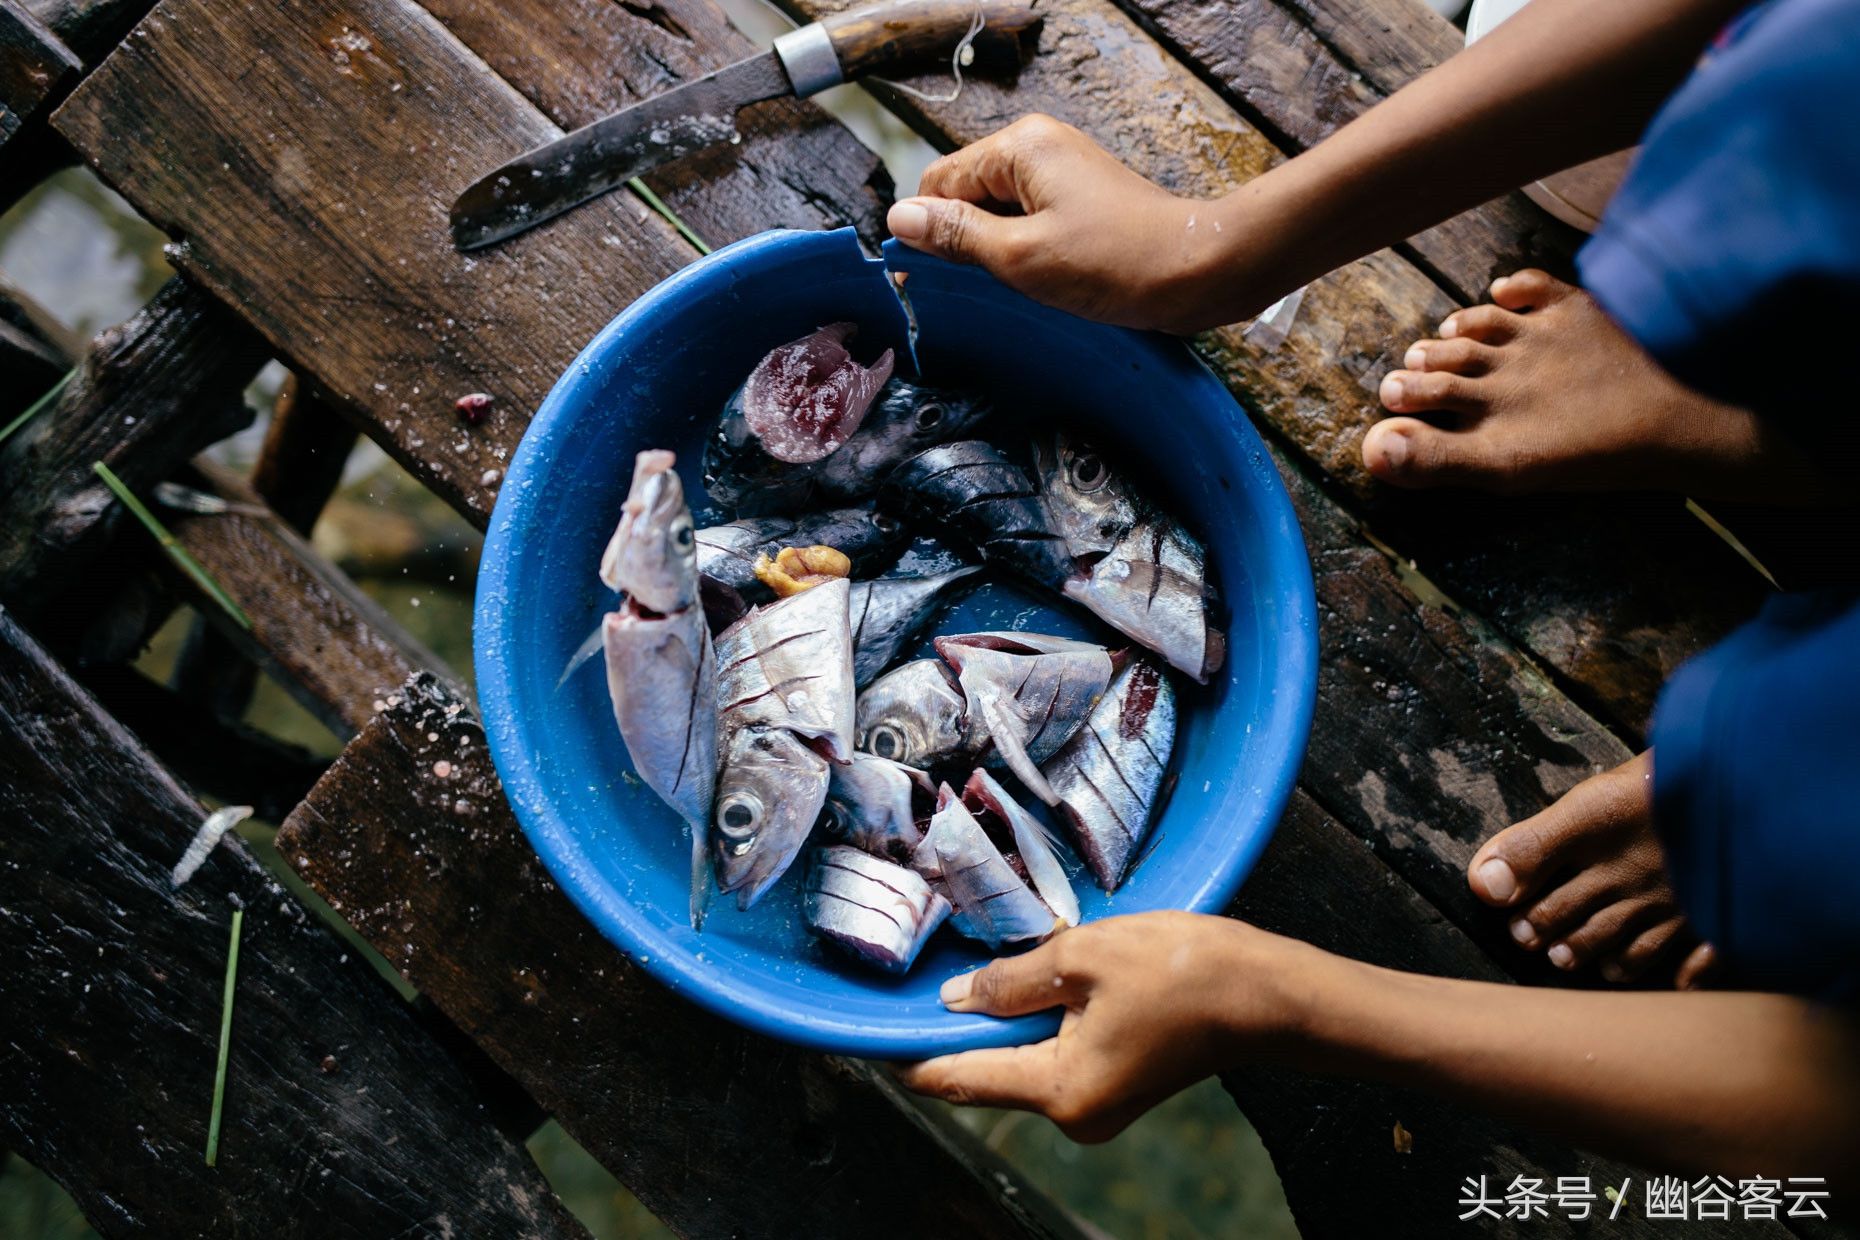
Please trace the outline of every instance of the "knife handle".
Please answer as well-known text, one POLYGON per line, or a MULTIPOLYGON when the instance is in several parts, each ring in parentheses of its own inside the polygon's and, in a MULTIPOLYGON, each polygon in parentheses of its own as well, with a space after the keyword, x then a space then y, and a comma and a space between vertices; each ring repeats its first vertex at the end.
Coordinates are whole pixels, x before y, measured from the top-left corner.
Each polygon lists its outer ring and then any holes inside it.
POLYGON ((977 64, 987 67, 1016 68, 1021 61, 1022 37, 1038 28, 1042 17, 1028 0, 890 0, 826 17, 819 23, 828 37, 844 77, 848 80, 872 74, 892 74, 934 67, 938 61, 945 62, 969 30, 979 12, 983 25, 972 42, 977 64))

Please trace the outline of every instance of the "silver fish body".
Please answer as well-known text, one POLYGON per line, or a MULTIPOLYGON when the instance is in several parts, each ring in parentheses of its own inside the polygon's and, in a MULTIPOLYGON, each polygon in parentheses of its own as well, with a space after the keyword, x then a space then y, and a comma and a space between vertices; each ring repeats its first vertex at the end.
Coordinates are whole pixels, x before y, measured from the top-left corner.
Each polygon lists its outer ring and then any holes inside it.
POLYGON ((692 825, 691 922, 700 926, 707 893, 706 834, 714 798, 719 744, 715 654, 700 604, 692 521, 670 452, 639 453, 622 517, 602 559, 599 575, 606 584, 625 593, 618 609, 604 618, 601 631, 609 691, 618 728, 640 778, 692 825))
POLYGON ((907 972, 932 932, 950 915, 950 903, 913 870, 846 846, 829 846, 812 853, 803 894, 803 919, 811 931, 864 961, 890 972, 907 972))
POLYGON ((976 768, 963 791, 963 800, 973 813, 989 812, 1007 826, 1014 841, 1016 852, 1034 890, 1054 913, 1068 925, 1080 924, 1081 912, 1076 895, 1059 856, 1057 844, 1047 827, 1020 805, 985 769, 976 768))
POLYGON ((855 652, 855 683, 862 688, 871 683, 893 663, 908 644, 914 641, 937 611, 982 570, 976 567, 964 567, 943 574, 853 582, 849 604, 855 652))
POLYGON ((922 839, 917 806, 922 802, 927 812, 936 790, 923 771, 867 753, 854 753, 851 763, 832 767, 828 801, 822 823, 826 835, 874 855, 906 863, 922 839))
POLYGON ((745 602, 758 603, 774 599, 773 591, 756 576, 754 569, 759 554, 772 558, 784 547, 832 546, 850 558, 854 577, 870 577, 884 571, 900 556, 910 538, 902 523, 890 515, 859 508, 840 508, 793 517, 748 518, 698 530, 695 536, 699 573, 738 592, 745 602))
POLYGON ((998 758, 1039 798, 1053 805, 1057 798, 1038 768, 1082 727, 1116 672, 1117 660, 1102 646, 1039 635, 1011 633, 980 633, 937 638, 936 649, 956 670, 973 729, 979 720, 998 758))
POLYGON ((961 933, 997 949, 1010 942, 1043 941, 1067 924, 1014 869, 959 797, 952 795, 945 785, 937 810, 913 859, 913 867, 954 906, 950 924, 961 933))
POLYGON ((1034 450, 1046 511, 1071 563, 1059 587, 1065 595, 1205 685, 1225 660, 1225 635, 1209 623, 1209 589, 1205 548, 1178 522, 1143 497, 1092 448, 1061 433, 1035 442, 1034 450))
POLYGON ((971 729, 966 698, 946 665, 937 658, 911 661, 878 678, 857 697, 856 743, 859 750, 913 766, 925 767, 980 750, 987 736, 971 729))
POLYGON ((1175 740, 1177 720, 1175 694, 1167 675, 1150 659, 1139 657, 1123 668, 1082 729, 1041 768, 1046 779, 1059 798, 1059 810, 1070 829, 1074 845, 1101 888, 1114 892, 1127 875, 1153 823, 1175 740))
POLYGON ((855 696, 852 643, 848 615, 850 583, 842 578, 754 610, 716 638, 718 709, 724 731, 747 726, 781 727, 818 744, 825 756, 840 762, 849 761, 854 748, 855 696))
POLYGON ((705 451, 705 487, 714 500, 745 512, 798 511, 823 504, 843 504, 871 497, 894 468, 926 447, 963 435, 992 412, 990 402, 976 395, 920 385, 895 376, 884 387, 855 432, 838 449, 812 463, 782 462, 768 452, 743 415, 740 395, 729 404, 705 451))
POLYGON ((1039 585, 1058 590, 1072 574, 1072 560, 1053 525, 1039 488, 1026 472, 991 444, 976 440, 961 440, 932 447, 906 460, 887 478, 880 503, 909 517, 928 520, 978 550, 987 561, 1006 568, 1039 585))
POLYGON ((719 889, 736 895, 739 908, 754 905, 791 865, 820 816, 828 795, 831 763, 793 733, 779 727, 741 726, 726 733, 716 790, 711 838, 713 863, 719 889))

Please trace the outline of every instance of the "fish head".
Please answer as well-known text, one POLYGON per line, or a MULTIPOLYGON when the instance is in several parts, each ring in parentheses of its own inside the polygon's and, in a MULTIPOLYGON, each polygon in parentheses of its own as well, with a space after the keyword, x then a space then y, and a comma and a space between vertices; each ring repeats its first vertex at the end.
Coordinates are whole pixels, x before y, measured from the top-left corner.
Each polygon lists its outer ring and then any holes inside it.
POLYGON ((789 731, 777 728, 740 727, 726 742, 712 808, 711 840, 714 871, 720 890, 737 894, 739 907, 750 908, 793 863, 819 817, 828 793, 830 763, 789 731))
POLYGON ((1107 554, 1136 528, 1142 513, 1128 486, 1112 470, 1106 458, 1092 445, 1059 432, 1034 443, 1036 471, 1055 528, 1076 560, 1088 568, 1090 561, 1107 554))
POLYGON ((622 591, 639 607, 661 614, 685 610, 699 600, 695 526, 675 466, 674 453, 657 450, 638 453, 631 486, 617 527, 602 557, 599 576, 609 588, 622 591))
POLYGON ((900 459, 935 444, 958 438, 993 412, 992 401, 978 393, 921 385, 896 377, 885 388, 867 421, 867 435, 883 441, 888 455, 900 459))
POLYGON ((856 713, 856 748, 910 766, 930 766, 963 750, 967 733, 967 705, 963 694, 939 659, 922 659, 906 664, 874 681, 858 698, 856 713))

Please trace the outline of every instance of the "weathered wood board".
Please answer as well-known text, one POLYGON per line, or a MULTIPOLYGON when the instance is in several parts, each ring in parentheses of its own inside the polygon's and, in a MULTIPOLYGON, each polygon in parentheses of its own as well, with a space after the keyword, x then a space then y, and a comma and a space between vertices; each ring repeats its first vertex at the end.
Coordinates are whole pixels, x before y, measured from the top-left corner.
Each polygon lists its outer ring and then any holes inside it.
POLYGON ((81 67, 78 57, 53 32, 17 0, 0 0, 0 151, 60 91, 68 87, 81 67))
POLYGON ((62 1183, 103 1235, 243 1235, 289 1237, 360 1235, 584 1236, 522 1150, 491 1128, 469 1083, 360 957, 344 951, 234 840, 224 843, 185 888, 173 889, 168 873, 206 814, 118 723, 102 712, 6 614, 0 612, 0 954, 0 1009, 8 1015, 0 1047, 0 1141, 62 1183), (204 1163, 232 908, 245 908, 218 1165, 204 1163))
MULTIPOLYGON (((1494 605, 1505 633, 1628 732, 1643 727, 1664 673, 1755 609, 1762 583, 1687 515, 1681 499, 1559 499, 1530 506, 1458 495, 1421 498, 1372 486, 1360 464, 1361 436, 1382 415, 1375 386, 1415 339, 1428 335, 1460 303, 1428 274, 1394 251, 1383 251, 1312 282, 1283 344, 1266 350, 1234 326, 1208 333, 1196 343, 1205 358, 1268 428, 1325 471, 1329 485, 1355 504, 1373 503, 1377 532, 1459 598, 1494 605)), ((1079 126, 1127 163, 1173 191, 1204 196, 1224 194, 1282 160, 1286 154, 1230 106, 1229 98, 1277 89, 1287 110, 1304 97, 1228 42, 1226 98, 1172 57, 1109 0, 1048 0, 1038 56, 1012 87, 971 80, 953 104, 930 104, 875 86, 877 93, 935 144, 946 149, 973 141, 1030 112, 1046 112, 1079 126)), ((804 19, 841 9, 853 0, 784 0, 784 7, 804 19)), ((1206 21, 1240 40, 1251 19, 1214 5, 1206 21)), ((1340 118, 1322 113, 1307 128, 1332 126, 1340 118)), ((1503 253, 1534 243, 1527 229, 1503 253)), ((1299 40, 1297 22, 1286 18, 1291 43, 1299 40)))
MULTIPOLYGON (((483 171, 561 130, 412 0, 311 0, 276 8, 227 10, 206 0, 167 0, 56 114, 59 129, 150 218, 182 239, 176 265, 245 309, 254 324, 410 470, 482 526, 514 444, 546 390, 586 341, 633 298, 696 256, 669 224, 628 194, 609 195, 520 238, 468 256, 453 250, 445 213, 457 192, 483 171), (466 426, 453 408, 458 397, 481 391, 495 400, 482 426, 466 426)), ((808 180, 826 142, 835 147, 834 168, 850 169, 843 133, 808 112, 808 141, 795 151, 771 129, 745 141, 767 159, 727 169, 727 180, 750 175, 768 183, 761 198, 739 186, 713 193, 695 165, 679 200, 717 238, 736 237, 785 219, 763 202, 794 202, 793 223, 871 219, 874 199, 862 181, 844 204, 808 180)), ((486 55, 509 62, 535 86, 563 68, 535 39, 569 19, 530 5, 478 8, 458 3, 445 9, 486 55)), ((558 86, 550 101, 567 116, 620 85, 605 78, 599 92, 565 104, 558 86)), ((623 19, 659 31, 645 15, 623 19)), ((696 51, 667 63, 698 64, 696 51)))
POLYGON ((370 723, 279 833, 277 847, 298 872, 594 1155, 672 1228, 687 1236, 1076 1236, 1076 1229, 1044 1198, 964 1134, 918 1110, 876 1069, 792 1048, 740 1030, 659 987, 605 941, 551 881, 525 841, 505 801, 474 714, 428 677, 402 688, 397 704, 370 723))

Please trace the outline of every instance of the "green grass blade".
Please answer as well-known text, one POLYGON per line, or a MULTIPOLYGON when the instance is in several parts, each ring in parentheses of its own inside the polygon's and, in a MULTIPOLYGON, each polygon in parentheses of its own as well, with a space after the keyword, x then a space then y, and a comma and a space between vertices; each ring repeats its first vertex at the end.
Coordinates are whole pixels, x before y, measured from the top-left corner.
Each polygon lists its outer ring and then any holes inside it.
POLYGON ((172 560, 243 629, 250 631, 253 627, 250 619, 239 605, 179 542, 103 461, 95 461, 92 470, 153 536, 172 560))
POLYGON ((216 1167, 223 1110, 224 1092, 229 1060, 230 1038, 244 909, 235 907, 232 917, 229 949, 223 989, 222 1011, 213 1099, 204 1161, 208 1167, 216 1167))
POLYGON ((700 237, 651 189, 636 176, 627 182, 628 187, 650 207, 664 218, 691 244, 703 255, 709 255, 714 249, 700 237))
POLYGON ((12 435, 55 401, 75 376, 76 372, 75 368, 66 373, 49 389, 4 427, 0 429, 0 445, 4 444, 12 435))

